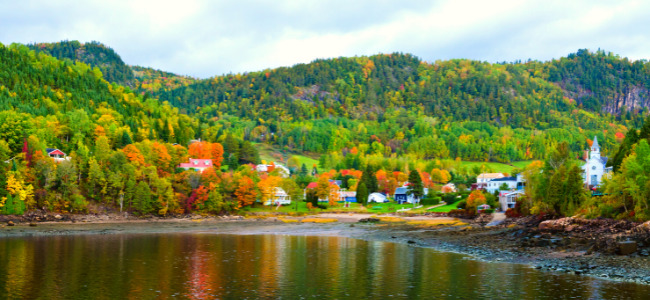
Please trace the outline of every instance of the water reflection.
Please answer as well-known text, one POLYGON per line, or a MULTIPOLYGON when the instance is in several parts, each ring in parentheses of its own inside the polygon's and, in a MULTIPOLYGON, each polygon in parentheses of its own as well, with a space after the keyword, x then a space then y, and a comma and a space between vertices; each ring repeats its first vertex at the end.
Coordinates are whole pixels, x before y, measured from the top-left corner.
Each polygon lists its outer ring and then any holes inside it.
POLYGON ((383 242, 370 242, 346 238, 321 236, 171 234, 105 235, 10 238, 0 240, 0 298, 51 299, 87 298, 100 299, 140 299, 163 298, 205 299, 224 298, 244 299, 273 298, 386 298, 464 298, 538 299, 542 298, 617 299, 644 298, 650 291, 650 287, 635 284, 608 282, 585 277, 540 272, 520 265, 487 263, 464 259, 459 255, 383 242))

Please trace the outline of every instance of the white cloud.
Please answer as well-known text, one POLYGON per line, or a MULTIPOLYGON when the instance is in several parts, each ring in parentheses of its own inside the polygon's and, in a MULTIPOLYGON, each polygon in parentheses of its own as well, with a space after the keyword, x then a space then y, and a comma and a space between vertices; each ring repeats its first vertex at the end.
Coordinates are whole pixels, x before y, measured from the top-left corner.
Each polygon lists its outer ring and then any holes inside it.
POLYGON ((100 41, 115 49, 127 63, 153 67, 182 74, 205 77, 231 72, 244 72, 308 62, 312 59, 394 52, 411 53, 428 61, 453 58, 468 58, 496 62, 530 58, 544 60, 564 56, 581 48, 604 49, 633 59, 650 58, 650 37, 646 32, 650 24, 647 14, 650 5, 640 1, 470 1, 351 1, 210 1, 206 0, 162 1, 6 1, 0 4, 0 43, 52 42, 61 40, 100 41))

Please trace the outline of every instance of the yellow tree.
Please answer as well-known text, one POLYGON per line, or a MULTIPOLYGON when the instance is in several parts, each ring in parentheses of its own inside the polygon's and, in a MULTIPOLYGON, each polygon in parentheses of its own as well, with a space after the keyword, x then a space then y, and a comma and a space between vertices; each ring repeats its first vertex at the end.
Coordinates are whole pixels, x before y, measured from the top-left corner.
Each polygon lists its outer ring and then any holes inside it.
MULTIPOLYGON (((266 201, 272 200, 275 193, 275 188, 280 186, 282 182, 282 178, 275 176, 268 176, 258 182, 258 186, 262 199, 262 203, 266 203, 266 201)), ((273 205, 273 203, 270 204, 273 205)))

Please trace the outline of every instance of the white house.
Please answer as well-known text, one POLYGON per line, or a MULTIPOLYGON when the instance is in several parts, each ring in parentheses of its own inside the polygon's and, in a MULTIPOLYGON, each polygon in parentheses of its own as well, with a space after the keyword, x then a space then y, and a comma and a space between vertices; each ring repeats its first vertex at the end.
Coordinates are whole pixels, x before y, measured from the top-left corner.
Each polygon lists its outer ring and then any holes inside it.
POLYGON ((490 193, 494 193, 495 191, 499 190, 502 185, 507 185, 507 190, 512 190, 517 189, 517 184, 518 182, 517 177, 512 176, 514 177, 505 177, 494 179, 490 181, 488 181, 485 190, 490 193))
POLYGON ((605 167, 608 159, 607 157, 601 157, 600 152, 600 148, 596 137, 594 137, 593 143, 591 147, 589 152, 589 156, 585 163, 582 167, 583 173, 583 181, 585 185, 592 187, 596 187, 601 183, 602 177, 612 171, 612 167, 605 167))
POLYGON ((517 198, 525 193, 524 192, 523 190, 517 190, 515 191, 504 191, 500 192, 499 197, 499 205, 502 211, 507 211, 507 209, 516 207, 515 206, 517 198))
POLYGON ((368 197, 368 201, 369 203, 373 202, 380 203, 384 203, 389 202, 387 198, 384 194, 374 192, 376 193, 371 193, 368 197))
POLYGON ((59 162, 65 160, 70 160, 70 156, 69 158, 65 153, 58 149, 54 148, 46 148, 46 152, 48 156, 57 162, 59 162))
POLYGON ((266 200, 263 205, 287 205, 291 204, 291 199, 289 195, 281 188, 279 187, 275 187, 274 189, 274 193, 271 199, 266 200))
POLYGON ((506 176, 502 173, 482 173, 477 176, 477 182, 475 182, 479 184, 482 183, 486 183, 492 180, 505 177, 506 176))

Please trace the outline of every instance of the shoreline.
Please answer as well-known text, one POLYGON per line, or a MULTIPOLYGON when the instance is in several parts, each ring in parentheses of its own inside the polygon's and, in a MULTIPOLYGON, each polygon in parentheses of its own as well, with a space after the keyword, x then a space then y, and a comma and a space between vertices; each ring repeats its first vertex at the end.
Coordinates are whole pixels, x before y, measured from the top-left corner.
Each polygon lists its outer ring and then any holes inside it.
MULTIPOLYGON (((569 231, 552 228, 539 229, 540 225, 531 226, 520 219, 510 220, 501 225, 487 228, 480 220, 461 220, 467 222, 454 226, 447 223, 457 219, 445 217, 417 216, 413 217, 379 216, 382 221, 366 223, 358 222, 375 216, 371 214, 337 214, 325 213, 300 217, 274 216, 244 218, 240 216, 205 217, 201 216, 186 216, 179 218, 126 218, 106 216, 87 216, 67 221, 61 220, 37 222, 35 227, 28 222, 18 223, 14 226, 7 226, 5 221, 0 228, 0 238, 13 238, 101 234, 147 234, 180 233, 259 234, 318 235, 333 235, 364 240, 392 242, 433 249, 437 251, 459 253, 481 261, 523 264, 539 270, 589 276, 601 279, 650 284, 650 261, 643 255, 647 249, 643 248, 630 255, 618 255, 605 252, 609 248, 600 249, 596 246, 612 239, 628 238, 633 234, 629 231, 596 235, 592 232, 569 231), (337 219, 332 223, 299 222, 308 219, 337 219), (443 224, 434 226, 417 224, 433 220, 443 224)), ((642 241, 639 246, 647 247, 642 241)))

